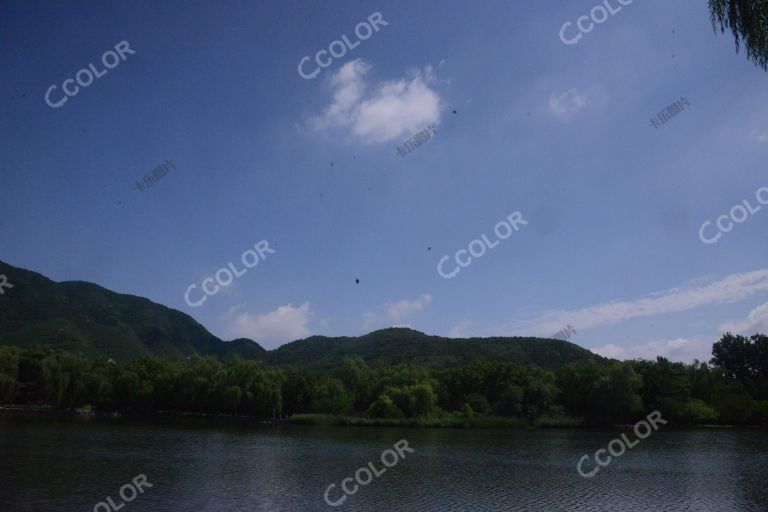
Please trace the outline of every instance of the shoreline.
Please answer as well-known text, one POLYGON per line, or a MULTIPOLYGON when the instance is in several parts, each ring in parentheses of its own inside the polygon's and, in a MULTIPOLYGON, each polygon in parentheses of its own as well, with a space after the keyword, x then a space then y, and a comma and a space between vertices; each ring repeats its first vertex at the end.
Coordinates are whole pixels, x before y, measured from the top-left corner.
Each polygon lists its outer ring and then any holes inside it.
MULTIPOLYGON (((162 411, 152 414, 123 414, 116 412, 101 412, 82 409, 64 409, 40 406, 0 406, 0 417, 43 418, 57 419, 61 418, 91 420, 117 420, 130 422, 149 423, 166 420, 171 421, 189 421, 214 422, 224 424, 246 424, 266 426, 329 427, 425 428, 458 429, 556 430, 626 430, 634 428, 633 424, 621 424, 606 426, 587 426, 575 418, 563 418, 561 422, 538 421, 533 423, 515 417, 477 416, 470 418, 450 415, 431 417, 394 419, 390 418, 368 418, 338 415, 314 414, 302 414, 287 418, 276 418, 264 420, 246 416, 218 415, 168 411, 162 411)), ((712 429, 743 430, 766 430, 767 427, 758 425, 731 425, 701 424, 699 425, 672 425, 668 428, 674 430, 707 430, 712 429)))

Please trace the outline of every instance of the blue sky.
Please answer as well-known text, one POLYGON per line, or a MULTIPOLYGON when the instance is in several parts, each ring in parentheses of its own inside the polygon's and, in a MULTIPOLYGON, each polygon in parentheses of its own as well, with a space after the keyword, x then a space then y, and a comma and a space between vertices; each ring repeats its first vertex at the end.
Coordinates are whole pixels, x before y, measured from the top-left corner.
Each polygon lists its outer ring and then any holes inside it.
POLYGON ((569 323, 577 330, 570 341, 612 357, 708 358, 711 345, 726 329, 747 334, 768 330, 768 207, 763 206, 709 245, 698 234, 706 220, 705 239, 717 236, 716 219, 747 199, 754 211, 768 197, 765 158, 768 151, 768 75, 736 53, 731 35, 713 34, 705 1, 634 0, 569 46, 558 35, 565 22, 567 39, 578 35, 577 19, 599 5, 598 1, 441 2, 151 2, 115 3, 10 1, 0 5, 0 259, 58 280, 88 280, 122 293, 139 295, 188 313, 221 338, 250 337, 268 348, 312 334, 355 335, 391 325, 405 325, 440 336, 551 335, 569 323), (185 292, 228 264, 242 267, 241 255, 263 239, 274 252, 196 308, 185 303, 185 292), (134 52, 55 109, 43 98, 52 84, 58 101, 63 82, 91 63, 103 70, 102 55, 124 40, 134 52), (483 235, 499 243, 448 280, 439 275, 436 264, 447 255, 446 272, 457 267, 453 255, 483 235), (314 55, 345 35, 354 47, 310 79, 300 77, 297 66, 305 55, 307 72, 317 68, 314 55), (527 222, 505 240, 495 240, 494 227, 516 211, 527 222), (396 152, 399 145, 431 124, 437 133, 403 157, 396 152), (141 192, 134 184, 166 160, 174 163, 170 173, 141 192), (355 27, 377 11, 384 21, 365 41, 356 39, 355 27), (683 97, 684 110, 655 129, 649 120, 683 97))

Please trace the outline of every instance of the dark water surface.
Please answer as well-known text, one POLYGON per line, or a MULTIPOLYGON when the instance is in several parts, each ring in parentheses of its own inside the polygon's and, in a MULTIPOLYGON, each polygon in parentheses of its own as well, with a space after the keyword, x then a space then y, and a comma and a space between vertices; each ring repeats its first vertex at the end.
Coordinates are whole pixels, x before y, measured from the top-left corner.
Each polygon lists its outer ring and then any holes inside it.
POLYGON ((660 430, 614 461, 592 479, 581 478, 575 468, 581 456, 605 447, 621 431, 542 431, 225 426, 171 423, 153 424, 41 419, 0 418, 0 511, 90 511, 108 496, 120 507, 119 488, 142 472, 153 486, 122 507, 121 512, 282 511, 602 511, 768 511, 768 433, 764 430, 660 430), (331 499, 339 498, 341 481, 372 460, 381 468, 380 454, 402 438, 416 450, 337 507, 327 505, 322 496, 330 483, 337 483, 331 499))

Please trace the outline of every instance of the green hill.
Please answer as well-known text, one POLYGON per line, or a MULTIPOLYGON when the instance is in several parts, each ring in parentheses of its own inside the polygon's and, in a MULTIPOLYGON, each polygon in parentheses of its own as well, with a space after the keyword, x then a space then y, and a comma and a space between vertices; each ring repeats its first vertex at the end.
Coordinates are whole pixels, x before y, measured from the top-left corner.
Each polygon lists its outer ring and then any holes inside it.
POLYGON ((13 288, 5 288, 0 297, 0 343, 25 347, 33 345, 48 345, 87 357, 108 357, 123 361, 147 355, 179 358, 195 354, 208 354, 224 357, 242 352, 251 358, 265 350, 253 341, 247 346, 241 339, 231 345, 214 336, 190 316, 141 297, 116 293, 91 283, 76 281, 57 283, 37 273, 14 267, 0 261, 0 275, 6 275, 13 288))
POLYGON ((336 337, 314 336, 284 345, 268 353, 268 362, 277 365, 293 365, 325 370, 334 368, 342 358, 348 356, 360 356, 370 365, 380 364, 389 365, 410 363, 418 366, 436 368, 456 367, 477 361, 488 361, 554 368, 570 363, 603 359, 591 352, 570 342, 553 339, 526 337, 459 338, 447 338, 428 335, 408 328, 387 328, 358 337, 336 337))
POLYGON ((224 343, 188 315, 140 297, 116 293, 91 283, 77 281, 57 283, 37 273, 14 267, 0 261, 0 275, 5 274, 15 287, 0 295, 0 344, 23 346, 48 345, 88 357, 107 357, 124 361, 147 355, 180 358, 195 354, 210 355, 223 359, 237 356, 279 366, 291 365, 322 370, 334 369, 345 356, 359 356, 370 364, 410 364, 434 368, 456 367, 477 361, 489 361, 555 368, 569 363, 603 359, 589 351, 567 341, 526 337, 506 337, 454 339, 428 335, 411 329, 399 328, 382 329, 359 337, 336 337, 314 336, 286 344, 272 351, 266 351, 258 344, 245 338, 224 343))

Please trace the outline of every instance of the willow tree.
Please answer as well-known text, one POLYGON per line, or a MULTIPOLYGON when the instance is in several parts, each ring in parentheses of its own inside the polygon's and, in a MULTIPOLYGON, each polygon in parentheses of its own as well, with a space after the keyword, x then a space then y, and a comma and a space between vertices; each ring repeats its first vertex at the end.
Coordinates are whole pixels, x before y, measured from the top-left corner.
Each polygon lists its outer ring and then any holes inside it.
POLYGON ((757 65, 768 71, 768 0, 709 0, 709 7, 713 26, 716 31, 718 26, 723 34, 728 27, 734 35, 737 53, 743 45, 748 59, 752 61, 757 65))

